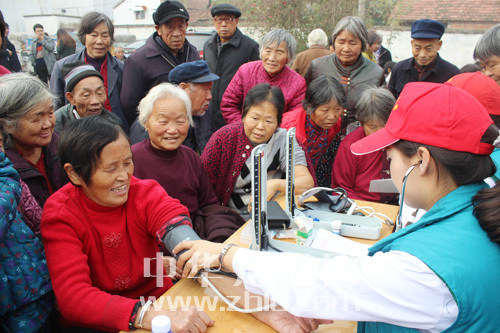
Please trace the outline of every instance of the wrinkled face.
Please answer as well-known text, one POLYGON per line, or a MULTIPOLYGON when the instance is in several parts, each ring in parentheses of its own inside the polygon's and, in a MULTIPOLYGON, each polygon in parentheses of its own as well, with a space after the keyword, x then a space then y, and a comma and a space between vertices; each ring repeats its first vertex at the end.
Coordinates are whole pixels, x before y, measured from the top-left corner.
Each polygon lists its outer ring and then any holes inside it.
POLYGON ((192 106, 192 116, 200 116, 204 115, 209 106, 209 104, 212 98, 211 91, 214 82, 207 82, 205 83, 191 83, 187 84, 185 90, 188 94, 191 100, 192 106))
POLYGON ((160 36, 165 44, 171 49, 172 53, 177 54, 178 51, 182 49, 184 44, 186 32, 188 25, 184 18, 172 18, 172 19, 160 25, 156 25, 155 27, 159 36, 160 36))
POLYGON ((219 14, 221 15, 216 15, 213 19, 216 31, 220 38, 222 43, 227 43, 236 31, 238 22, 239 22, 239 18, 235 18, 235 16, 230 14, 219 14))
POLYGON ((362 124, 362 125, 365 135, 367 136, 376 132, 384 127, 385 127, 385 123, 381 122, 377 120, 371 120, 369 121, 362 124))
POLYGON ((146 123, 146 128, 149 134, 152 146, 158 149, 170 151, 177 149, 184 141, 187 136, 189 128, 189 122, 185 103, 181 100, 176 98, 168 97, 159 99, 154 103, 152 112, 146 123))
POLYGON ((118 60, 123 60, 124 58, 124 52, 123 48, 119 47, 121 48, 116 48, 114 53, 116 58, 120 59, 118 60))
POLYGON ((349 66, 354 64, 357 60, 361 53, 362 47, 362 43, 360 39, 356 37, 350 32, 346 30, 342 30, 337 36, 334 43, 335 52, 337 57, 344 65, 349 66))
POLYGON ((323 129, 327 130, 333 128, 342 114, 344 109, 341 105, 340 106, 334 98, 327 104, 323 104, 317 107, 316 109, 310 116, 314 123, 323 129))
POLYGON ((84 79, 77 83, 72 92, 67 92, 67 97, 69 102, 74 105, 80 117, 84 117, 101 114, 107 97, 106 91, 103 82, 100 78, 93 76, 84 79))
POLYGON ((252 106, 242 120, 244 124, 244 131, 249 140, 257 144, 266 143, 272 136, 275 132, 278 126, 277 115, 277 108, 271 103, 265 100, 265 102, 252 106))
POLYGON ((38 40, 43 40, 45 36, 44 33, 44 29, 42 28, 36 28, 35 30, 35 34, 38 40))
POLYGON ((96 26, 90 34, 85 34, 85 45, 87 53, 89 56, 95 59, 103 58, 109 51, 111 44, 111 38, 107 24, 103 22, 96 26))
POLYGON ((288 51, 286 42, 282 41, 279 45, 274 44, 266 46, 263 50, 262 55, 262 60, 264 68, 270 76, 275 76, 279 74, 287 63, 288 61, 288 51))
POLYGON ((481 60, 480 63, 482 70, 482 72, 486 75, 490 77, 497 82, 498 85, 500 85, 500 57, 499 57, 495 55, 491 55, 491 56, 484 60, 485 61, 481 60))
POLYGON ((54 107, 53 102, 49 99, 44 102, 39 103, 19 119, 17 127, 8 130, 12 137, 15 146, 24 149, 28 148, 29 149, 43 147, 50 143, 56 120, 55 121, 54 107))
POLYGON ((102 151, 98 164, 92 175, 88 185, 82 181, 79 185, 81 185, 83 191, 88 198, 99 205, 107 207, 118 207, 126 203, 130 186, 130 181, 134 169, 130 145, 124 135, 120 134, 118 139, 106 145, 102 151))
POLYGON ((415 60, 420 66, 426 66, 430 64, 436 57, 442 45, 442 41, 436 38, 432 39, 412 39, 411 43, 412 47, 412 53, 415 60))

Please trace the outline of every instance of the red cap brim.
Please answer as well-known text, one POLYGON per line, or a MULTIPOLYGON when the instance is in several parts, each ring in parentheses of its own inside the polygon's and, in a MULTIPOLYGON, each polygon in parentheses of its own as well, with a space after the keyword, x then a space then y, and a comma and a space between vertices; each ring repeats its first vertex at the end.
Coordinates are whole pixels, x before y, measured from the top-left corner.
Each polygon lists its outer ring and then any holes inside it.
POLYGON ((393 144, 399 140, 399 139, 390 134, 385 128, 380 130, 356 142, 351 145, 351 150, 354 155, 362 155, 371 153, 379 150, 389 146, 393 144))

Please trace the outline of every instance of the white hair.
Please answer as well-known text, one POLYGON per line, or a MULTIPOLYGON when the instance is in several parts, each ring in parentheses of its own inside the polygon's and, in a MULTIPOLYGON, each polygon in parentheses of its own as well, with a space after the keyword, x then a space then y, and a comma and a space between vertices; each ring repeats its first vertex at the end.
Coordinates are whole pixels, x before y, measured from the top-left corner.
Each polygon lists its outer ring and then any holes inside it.
POLYGON ((151 89, 148 93, 141 101, 138 106, 139 114, 138 119, 140 124, 145 128, 148 120, 152 113, 155 102, 160 99, 169 97, 176 98, 184 102, 188 119, 191 126, 195 126, 192 119, 191 101, 187 93, 181 88, 170 83, 161 83, 151 89))
POLYGON ((309 48, 314 45, 319 45, 328 46, 328 38, 325 32, 321 29, 315 29, 309 33, 308 38, 307 47, 309 48))

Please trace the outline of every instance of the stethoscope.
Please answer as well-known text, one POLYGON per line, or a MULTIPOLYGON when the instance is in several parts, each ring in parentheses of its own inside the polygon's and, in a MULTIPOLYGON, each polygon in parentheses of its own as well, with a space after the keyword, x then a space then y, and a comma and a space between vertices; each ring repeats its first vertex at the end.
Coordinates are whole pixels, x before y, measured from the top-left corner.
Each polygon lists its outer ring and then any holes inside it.
POLYGON ((402 229, 402 213, 404 200, 404 196, 406 184, 408 177, 413 170, 422 163, 422 159, 420 161, 410 166, 406 172, 403 179, 402 184, 402 188, 399 203, 399 213, 397 217, 394 232, 396 232, 402 229))

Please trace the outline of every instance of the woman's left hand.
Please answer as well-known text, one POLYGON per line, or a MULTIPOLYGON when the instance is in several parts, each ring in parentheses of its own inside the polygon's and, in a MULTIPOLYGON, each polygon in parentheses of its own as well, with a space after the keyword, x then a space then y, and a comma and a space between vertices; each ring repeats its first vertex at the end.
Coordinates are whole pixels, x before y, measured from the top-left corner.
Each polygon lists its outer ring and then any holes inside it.
POLYGON ((178 269, 182 270, 182 277, 194 277, 200 269, 207 268, 218 268, 219 266, 218 257, 225 245, 220 243, 214 243, 202 240, 196 241, 184 241, 179 244, 173 249, 173 253, 175 254, 185 250, 178 259, 177 264, 178 269))

